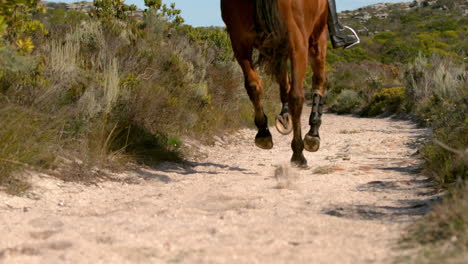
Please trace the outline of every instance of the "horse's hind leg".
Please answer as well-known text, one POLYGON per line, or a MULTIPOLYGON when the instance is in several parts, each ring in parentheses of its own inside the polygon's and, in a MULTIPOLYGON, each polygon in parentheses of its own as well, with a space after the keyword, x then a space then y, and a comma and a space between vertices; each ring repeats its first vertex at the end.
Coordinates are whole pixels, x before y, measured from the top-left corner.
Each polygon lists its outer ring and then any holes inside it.
POLYGON ((245 82, 245 87, 249 96, 249 97, 253 104, 255 112, 255 124, 258 128, 258 132, 255 138, 255 143, 257 147, 264 149, 271 149, 273 146, 272 136, 268 129, 268 121, 266 116, 264 113, 261 99, 263 92, 263 90, 260 79, 258 75, 253 68, 252 54, 253 50, 253 46, 240 43, 233 43, 233 48, 235 56, 243 71, 245 82))
POLYGON ((289 112, 288 96, 290 88, 290 85, 286 65, 286 61, 280 64, 284 66, 276 74, 276 79, 280 87, 280 96, 282 107, 280 114, 276 118, 276 127, 279 132, 284 135, 290 134, 293 130, 292 119, 289 112))
POLYGON ((313 79, 313 95, 312 110, 309 121, 310 127, 310 131, 306 135, 304 139, 304 146, 307 151, 315 152, 319 150, 320 146, 320 140, 319 129, 322 122, 321 120, 323 108, 323 96, 324 96, 327 84, 327 78, 325 69, 326 57, 326 31, 323 32, 318 41, 310 43, 309 52, 311 59, 312 70, 314 74, 313 79))

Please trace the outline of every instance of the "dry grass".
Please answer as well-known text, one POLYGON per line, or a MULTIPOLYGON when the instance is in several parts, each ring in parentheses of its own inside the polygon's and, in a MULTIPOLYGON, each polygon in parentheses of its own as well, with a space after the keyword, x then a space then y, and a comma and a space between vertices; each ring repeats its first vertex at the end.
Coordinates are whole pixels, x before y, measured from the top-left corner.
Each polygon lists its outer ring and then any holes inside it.
POLYGON ((12 193, 19 193, 27 189, 28 184, 21 180, 21 177, 15 178, 10 177, 13 172, 27 168, 43 169, 53 167, 55 163, 55 153, 58 149, 58 133, 59 123, 47 117, 31 112, 27 109, 12 105, 8 105, 0 108, 0 118, 2 121, 2 126, 0 126, 0 185, 4 186, 6 191, 12 193))
POLYGON ((114 105, 118 98, 120 93, 119 86, 119 77, 117 60, 114 58, 106 62, 104 66, 104 70, 100 76, 100 85, 92 86, 87 89, 83 94, 79 100, 79 106, 81 113, 85 114, 88 118, 92 118, 102 114, 109 115, 113 109, 114 105))
POLYGON ((435 96, 446 99, 456 98, 464 95, 463 92, 458 88, 466 84, 466 73, 464 65, 458 65, 449 60, 435 56, 431 58, 426 58, 420 55, 412 64, 410 64, 405 75, 406 81, 410 90, 409 93, 413 100, 425 100, 430 97, 435 96))

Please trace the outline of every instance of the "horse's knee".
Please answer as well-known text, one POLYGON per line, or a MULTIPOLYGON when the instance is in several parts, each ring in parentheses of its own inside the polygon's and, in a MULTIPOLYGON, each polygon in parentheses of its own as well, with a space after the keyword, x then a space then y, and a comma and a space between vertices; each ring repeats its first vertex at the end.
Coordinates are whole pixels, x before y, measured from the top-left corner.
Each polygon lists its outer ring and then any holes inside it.
POLYGON ((247 80, 245 82, 245 88, 250 99, 254 104, 257 104, 259 101, 263 93, 263 89, 261 84, 259 80, 255 80, 251 81, 247 80))

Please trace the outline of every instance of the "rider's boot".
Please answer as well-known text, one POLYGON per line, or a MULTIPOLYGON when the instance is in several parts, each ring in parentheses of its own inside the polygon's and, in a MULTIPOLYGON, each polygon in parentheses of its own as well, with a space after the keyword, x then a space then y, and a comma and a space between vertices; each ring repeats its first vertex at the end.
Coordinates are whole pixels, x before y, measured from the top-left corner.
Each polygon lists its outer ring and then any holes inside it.
POLYGON ((355 45, 359 44, 360 40, 356 33, 352 28, 343 26, 340 24, 337 13, 336 8, 335 0, 328 0, 329 12, 328 21, 328 25, 330 37, 333 47, 334 48, 338 48, 342 47, 346 48, 350 48, 355 45), (349 29, 354 35, 348 35, 344 30, 349 29))

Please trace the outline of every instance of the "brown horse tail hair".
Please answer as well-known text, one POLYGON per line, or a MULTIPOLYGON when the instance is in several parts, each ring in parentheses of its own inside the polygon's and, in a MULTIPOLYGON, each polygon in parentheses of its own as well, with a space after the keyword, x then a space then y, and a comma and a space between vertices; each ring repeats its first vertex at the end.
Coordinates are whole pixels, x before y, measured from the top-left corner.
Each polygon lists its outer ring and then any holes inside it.
POLYGON ((280 13, 278 4, 278 0, 255 0, 256 7, 255 30, 261 44, 259 48, 260 52, 260 56, 257 63, 260 65, 265 65, 268 73, 274 74, 280 71, 282 67, 286 67, 286 63, 288 54, 288 50, 287 31, 280 13))

